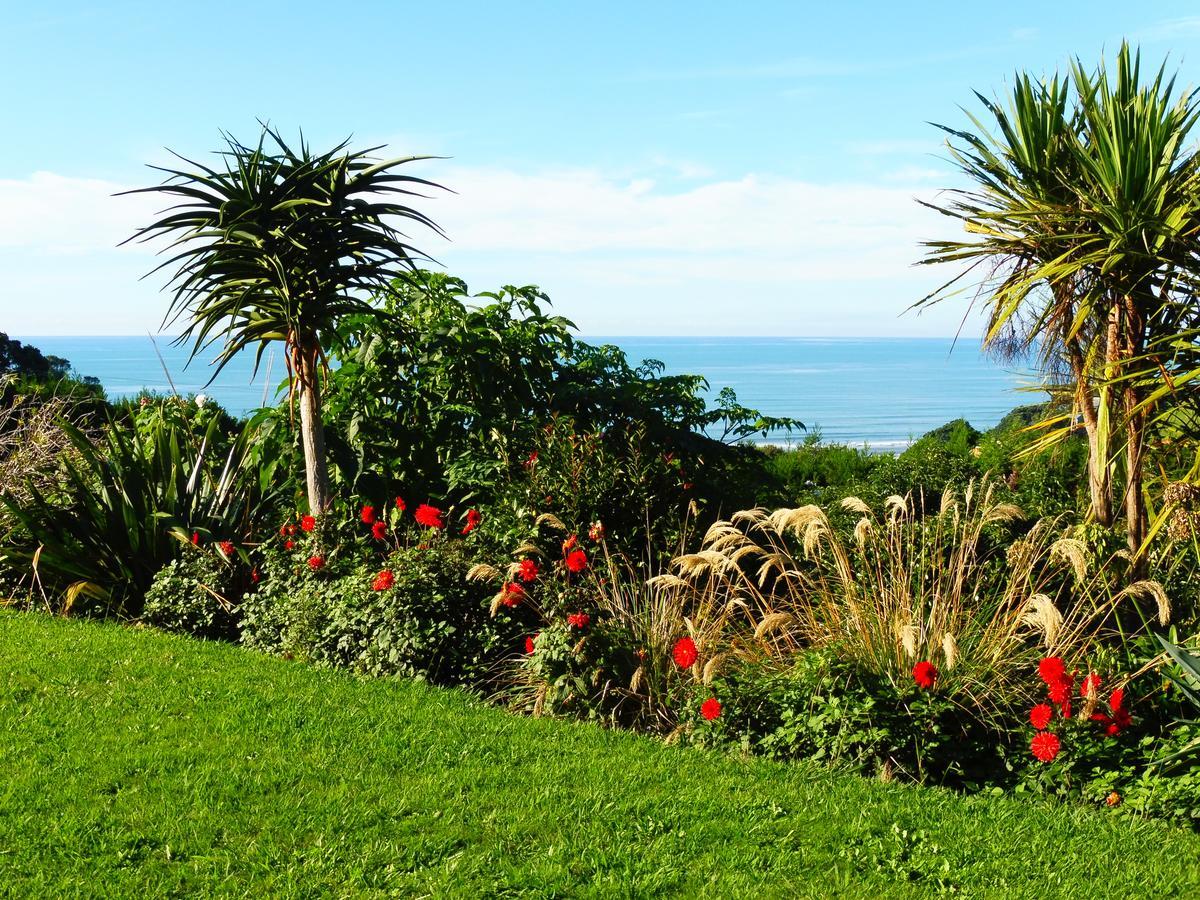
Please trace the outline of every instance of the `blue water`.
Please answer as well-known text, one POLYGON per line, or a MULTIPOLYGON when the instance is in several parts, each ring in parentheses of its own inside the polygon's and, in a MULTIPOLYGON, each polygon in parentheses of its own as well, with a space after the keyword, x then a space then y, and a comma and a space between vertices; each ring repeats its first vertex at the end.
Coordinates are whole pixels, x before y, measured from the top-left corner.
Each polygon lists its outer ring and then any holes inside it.
MULTIPOLYGON (((868 446, 878 450, 895 448, 948 421, 962 416, 980 429, 992 426, 1012 407, 1044 398, 1020 389, 1033 383, 1027 375, 999 366, 980 354, 979 341, 939 339, 652 337, 588 337, 591 343, 616 343, 636 362, 649 357, 666 363, 668 373, 698 373, 708 378, 713 393, 725 386, 733 387, 742 403, 768 414, 797 417, 811 429, 819 428, 825 440, 868 446)), ((20 337, 48 353, 69 359, 78 373, 98 377, 111 398, 146 390, 186 394, 204 392, 238 415, 271 401, 284 373, 281 354, 270 352, 270 381, 266 358, 257 379, 251 379, 252 353, 234 360, 211 385, 206 385, 212 371, 201 358, 186 367, 187 350, 159 337, 156 342, 170 375, 169 381, 149 337, 20 337)))

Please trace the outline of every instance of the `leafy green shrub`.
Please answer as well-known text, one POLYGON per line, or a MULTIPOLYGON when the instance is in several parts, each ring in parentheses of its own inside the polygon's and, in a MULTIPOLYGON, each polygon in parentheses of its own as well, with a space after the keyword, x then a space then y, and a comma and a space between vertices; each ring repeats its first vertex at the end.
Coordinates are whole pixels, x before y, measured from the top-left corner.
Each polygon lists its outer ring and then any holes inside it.
POLYGON ((180 557, 171 561, 156 574, 145 598, 141 621, 159 628, 211 639, 237 639, 239 613, 235 601, 245 589, 246 574, 238 571, 242 567, 236 557, 232 560, 197 548, 191 548, 180 557))
POLYGON ((786 667, 762 663, 737 666, 717 677, 704 691, 722 700, 721 716, 709 722, 696 716, 690 736, 693 742, 734 748, 779 759, 811 759, 871 775, 930 783, 960 785, 977 782, 996 770, 1000 761, 995 734, 980 725, 978 719, 941 692, 922 690, 911 680, 901 686, 839 658, 835 650, 798 653, 786 667))
POLYGON ((242 641, 250 647, 370 675, 402 675, 427 678, 441 684, 485 685, 498 659, 517 649, 517 634, 489 616, 490 591, 465 580, 470 560, 461 541, 431 541, 428 545, 397 548, 381 560, 334 554, 314 571, 307 548, 284 549, 274 542, 260 554, 258 588, 245 596, 242 603, 242 641), (391 572, 388 582, 378 581, 381 572, 391 572))

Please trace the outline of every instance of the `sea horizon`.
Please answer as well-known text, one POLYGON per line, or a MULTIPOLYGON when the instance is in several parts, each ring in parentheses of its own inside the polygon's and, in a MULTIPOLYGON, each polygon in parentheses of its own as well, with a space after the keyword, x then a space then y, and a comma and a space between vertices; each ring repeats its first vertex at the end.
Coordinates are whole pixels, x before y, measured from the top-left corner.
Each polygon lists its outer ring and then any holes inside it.
MULTIPOLYGON (((579 335, 580 341, 621 346, 633 365, 652 358, 663 362, 665 374, 698 374, 708 380, 710 400, 724 387, 733 387, 741 403, 769 415, 794 417, 805 423, 809 431, 771 435, 766 442, 783 445, 798 443, 817 430, 826 443, 841 443, 883 451, 902 449, 923 434, 953 419, 964 418, 981 431, 994 425, 1012 408, 1040 400, 1042 395, 1024 392, 1033 386, 1026 372, 997 364, 981 352, 979 338, 952 337, 605 335, 579 335)), ((256 377, 252 377, 253 353, 242 353, 210 384, 208 371, 209 350, 188 364, 189 346, 176 344, 171 335, 12 335, 48 353, 68 359, 79 375, 96 377, 112 399, 143 392, 186 395, 204 393, 238 416, 271 402, 282 381, 282 364, 277 352, 269 350, 256 377)))

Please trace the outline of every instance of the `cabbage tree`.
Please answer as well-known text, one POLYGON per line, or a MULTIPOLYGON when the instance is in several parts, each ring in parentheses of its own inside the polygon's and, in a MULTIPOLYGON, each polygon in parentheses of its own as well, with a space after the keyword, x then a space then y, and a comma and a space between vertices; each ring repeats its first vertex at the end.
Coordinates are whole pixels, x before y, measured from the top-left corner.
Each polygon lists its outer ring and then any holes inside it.
POLYGON ((151 167, 167 174, 164 183, 126 193, 158 193, 174 202, 156 221, 138 230, 128 241, 170 240, 163 252, 170 257, 150 273, 166 269, 172 273, 166 287, 172 296, 163 327, 184 323, 178 342, 191 344, 191 358, 216 345, 214 378, 241 350, 254 347, 256 373, 267 346, 282 342, 292 398, 299 406, 309 509, 317 514, 328 507, 328 478, 320 385, 327 366, 326 350, 339 339, 338 322, 352 315, 383 316, 369 298, 423 256, 399 229, 407 221, 441 234, 437 225, 408 202, 434 183, 395 171, 403 164, 428 157, 374 159, 378 147, 352 152, 344 141, 325 153, 314 153, 303 138, 293 149, 271 127, 265 125, 255 146, 245 145, 226 134, 219 162, 210 167, 175 154, 188 168, 151 167))

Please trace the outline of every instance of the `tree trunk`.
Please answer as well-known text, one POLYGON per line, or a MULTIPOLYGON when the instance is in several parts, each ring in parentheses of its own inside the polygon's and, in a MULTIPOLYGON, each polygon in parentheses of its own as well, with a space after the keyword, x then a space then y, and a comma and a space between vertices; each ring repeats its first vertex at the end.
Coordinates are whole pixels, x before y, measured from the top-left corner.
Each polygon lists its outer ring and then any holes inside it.
POLYGON ((1143 463, 1145 432, 1147 416, 1145 411, 1136 411, 1142 397, 1136 383, 1131 377, 1131 364, 1143 351, 1144 325, 1135 301, 1130 296, 1124 296, 1124 326, 1125 336, 1121 375, 1125 376, 1122 391, 1126 438, 1126 494, 1125 499, 1128 545, 1134 561, 1134 572, 1139 578, 1145 573, 1145 559, 1140 554, 1149 526, 1143 487, 1144 478, 1143 463))
POLYGON ((315 343, 311 346, 298 347, 295 356, 295 375, 298 385, 301 425, 301 440, 305 459, 307 492, 309 511, 313 515, 319 515, 326 511, 330 501, 323 420, 321 414, 321 401, 319 375, 318 352, 315 343))
POLYGON ((1111 526, 1113 519, 1113 502, 1111 481, 1109 473, 1109 442, 1106 435, 1101 434, 1098 413, 1093 400, 1091 380, 1086 370, 1083 354, 1076 339, 1068 342, 1068 356, 1076 382, 1076 401, 1081 413, 1088 442, 1088 482, 1091 513, 1096 522, 1105 527, 1111 526))

